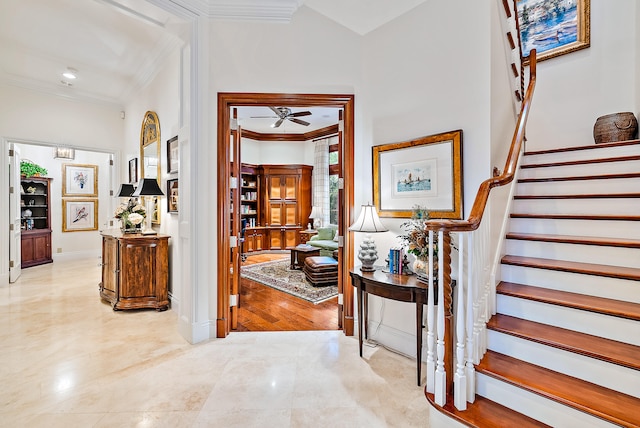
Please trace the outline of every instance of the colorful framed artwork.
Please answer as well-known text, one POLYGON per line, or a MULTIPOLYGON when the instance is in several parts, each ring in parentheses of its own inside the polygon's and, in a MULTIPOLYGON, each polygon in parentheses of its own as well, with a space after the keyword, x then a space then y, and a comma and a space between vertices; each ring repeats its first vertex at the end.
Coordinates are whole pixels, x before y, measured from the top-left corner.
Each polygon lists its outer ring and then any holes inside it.
POLYGON ((462 130, 457 130, 430 136, 422 137, 414 140, 377 146, 373 146, 373 178, 374 204, 381 217, 410 218, 415 205, 420 205, 428 210, 431 218, 461 219, 463 215, 462 204, 462 130))
POLYGON ((178 137, 178 136, 176 136, 167 141, 167 173, 178 173, 179 163, 178 137))
POLYGON ((169 213, 177 213, 179 205, 179 184, 178 179, 171 179, 167 181, 167 209, 169 213))
POLYGON ((63 177, 62 194, 63 197, 98 197, 98 165, 68 164, 63 164, 62 179, 63 177))
POLYGON ((63 217, 62 224, 62 232, 91 231, 98 230, 98 200, 94 199, 63 199, 62 202, 63 217))
POLYGON ((528 64, 529 51, 536 48, 537 62, 590 47, 590 0, 559 1, 555 0, 516 0, 519 28, 522 44, 523 57, 528 64))
POLYGON ((138 158, 134 158, 130 160, 129 161, 129 183, 134 185, 138 183, 138 158))

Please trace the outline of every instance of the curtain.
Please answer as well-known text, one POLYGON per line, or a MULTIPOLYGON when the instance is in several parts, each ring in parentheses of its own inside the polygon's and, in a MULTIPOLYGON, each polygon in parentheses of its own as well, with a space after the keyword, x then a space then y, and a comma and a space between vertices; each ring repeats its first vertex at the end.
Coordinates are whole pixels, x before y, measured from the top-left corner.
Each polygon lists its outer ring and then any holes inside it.
POLYGON ((314 156, 313 181, 313 205, 322 209, 322 225, 325 226, 329 224, 330 213, 329 168, 329 139, 323 139, 315 142, 314 156))

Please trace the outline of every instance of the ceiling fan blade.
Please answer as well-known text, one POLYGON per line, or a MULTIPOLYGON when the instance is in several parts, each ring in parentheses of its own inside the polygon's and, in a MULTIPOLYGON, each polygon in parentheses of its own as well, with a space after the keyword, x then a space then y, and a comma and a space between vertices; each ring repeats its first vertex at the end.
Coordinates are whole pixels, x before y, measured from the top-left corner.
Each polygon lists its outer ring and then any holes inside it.
POLYGON ((276 119, 279 117, 277 116, 250 116, 250 118, 263 118, 276 119))
POLYGON ((289 116, 288 119, 289 120, 293 122, 301 125, 306 126, 310 125, 310 123, 299 119, 297 119, 293 117, 289 116))
POLYGON ((279 118, 275 123, 270 126, 273 128, 277 128, 281 125, 284 120, 283 118, 279 118))
POLYGON ((312 114, 310 111, 301 111, 303 112, 298 112, 290 114, 289 116, 292 117, 297 117, 308 116, 312 114))
POLYGON ((282 111, 278 108, 271 106, 268 107, 280 118, 283 118, 284 115, 282 111))

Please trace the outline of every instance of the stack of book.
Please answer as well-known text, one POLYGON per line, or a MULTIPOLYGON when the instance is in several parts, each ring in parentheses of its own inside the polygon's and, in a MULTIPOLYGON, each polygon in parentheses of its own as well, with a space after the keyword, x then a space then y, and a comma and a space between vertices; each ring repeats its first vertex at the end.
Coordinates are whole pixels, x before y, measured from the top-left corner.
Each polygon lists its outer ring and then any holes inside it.
POLYGON ((389 258, 388 256, 389 264, 389 273, 396 274, 403 274, 406 267, 403 263, 404 259, 404 247, 394 247, 389 250, 389 258))

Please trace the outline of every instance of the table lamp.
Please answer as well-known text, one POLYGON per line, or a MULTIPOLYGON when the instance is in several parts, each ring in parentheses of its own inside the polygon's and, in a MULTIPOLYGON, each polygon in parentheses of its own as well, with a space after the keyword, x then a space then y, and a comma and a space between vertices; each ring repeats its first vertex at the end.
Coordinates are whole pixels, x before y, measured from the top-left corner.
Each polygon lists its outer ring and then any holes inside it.
POLYGON ((350 231, 366 233, 365 238, 361 244, 358 256, 361 263, 361 271, 366 272, 375 271, 374 264, 378 258, 376 245, 371 236, 371 233, 384 232, 389 231, 381 222, 373 205, 366 204, 362 206, 360 214, 356 221, 349 227, 350 231))
POLYGON ((313 226, 316 231, 323 224, 321 223, 322 217, 322 208, 318 206, 312 206, 312 209, 309 218, 314 220, 313 222, 313 226))
POLYGON ((146 214, 145 223, 145 227, 141 234, 146 235, 157 234, 157 232, 153 230, 151 225, 153 213, 153 200, 155 196, 164 196, 164 194, 160 188, 156 179, 144 178, 139 181, 137 188, 133 193, 132 196, 136 197, 140 196, 144 197, 146 214))

